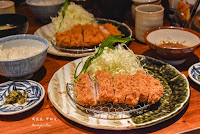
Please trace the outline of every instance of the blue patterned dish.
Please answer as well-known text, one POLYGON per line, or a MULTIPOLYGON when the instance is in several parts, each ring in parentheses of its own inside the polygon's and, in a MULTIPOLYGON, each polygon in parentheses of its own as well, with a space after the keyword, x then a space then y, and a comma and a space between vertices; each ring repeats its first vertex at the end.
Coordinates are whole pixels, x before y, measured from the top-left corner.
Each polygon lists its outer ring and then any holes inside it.
POLYGON ((11 81, 0 84, 0 115, 9 115, 21 113, 28 110, 32 108, 41 102, 44 97, 45 93, 43 86, 36 82, 29 80, 25 80, 27 81, 11 81), (17 104, 11 105, 12 104, 4 105, 2 104, 4 103, 6 96, 14 89, 23 93, 26 89, 28 96, 27 100, 29 100, 29 102, 25 102, 25 103, 20 105, 16 103, 17 104))
POLYGON ((190 78, 195 82, 200 85, 200 63, 197 63, 193 65, 189 68, 188 73, 190 78))

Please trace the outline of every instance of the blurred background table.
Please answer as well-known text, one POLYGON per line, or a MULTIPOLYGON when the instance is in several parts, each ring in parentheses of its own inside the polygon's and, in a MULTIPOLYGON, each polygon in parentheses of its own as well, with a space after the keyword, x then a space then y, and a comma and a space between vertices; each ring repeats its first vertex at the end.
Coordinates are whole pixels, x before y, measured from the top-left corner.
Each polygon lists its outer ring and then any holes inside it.
MULTIPOLYGON (((200 48, 198 48, 193 55, 192 54, 184 64, 175 67, 188 78, 190 85, 191 92, 191 96, 189 104, 181 113, 174 117, 166 121, 153 126, 141 129, 132 130, 124 131, 117 131, 101 130, 90 128, 83 126, 64 117, 55 109, 51 103, 48 98, 47 91, 48 84, 51 78, 56 71, 63 66, 76 58, 64 57, 60 57, 48 54, 46 60, 43 65, 41 69, 35 73, 31 79, 40 83, 45 88, 46 94, 43 101, 39 105, 32 109, 23 113, 15 115, 7 116, 0 116, 0 125, 1 133, 71 133, 75 134, 86 133, 120 133, 126 134, 149 133, 159 134, 162 133, 167 134, 176 133, 200 127, 200 103, 199 99, 200 93, 200 86, 191 81, 188 76, 188 68, 193 64, 199 62, 200 56, 200 48)), ((26 4, 16 7, 16 13, 22 14, 27 16, 29 20, 29 25, 28 34, 32 34, 39 28, 44 25, 36 21, 26 4)), ((156 54, 150 49, 148 45, 142 44, 134 40, 129 47, 135 54, 139 54, 149 56, 156 57, 156 54)), ((135 34, 134 31, 134 23, 131 18, 131 14, 129 11, 123 21, 132 29, 133 33, 133 39, 135 34)), ((0 76, 0 83, 5 82, 10 80, 7 78, 0 76)), ((165 25, 169 25, 169 21, 165 21, 165 25)))

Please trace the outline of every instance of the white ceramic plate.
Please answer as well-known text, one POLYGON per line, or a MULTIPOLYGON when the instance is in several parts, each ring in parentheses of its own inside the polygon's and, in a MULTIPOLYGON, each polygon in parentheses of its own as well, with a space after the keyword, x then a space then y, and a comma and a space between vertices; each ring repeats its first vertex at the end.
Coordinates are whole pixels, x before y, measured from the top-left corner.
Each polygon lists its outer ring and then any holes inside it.
POLYGON ((56 109, 64 116, 69 119, 88 127, 99 129, 118 130, 124 130, 140 128, 151 126, 159 123, 171 118, 179 113, 187 104, 189 100, 190 94, 189 84, 187 78, 181 73, 172 66, 168 64, 158 60, 148 57, 138 56, 142 64, 148 65, 153 67, 153 71, 160 73, 165 80, 169 82, 168 84, 170 85, 172 89, 174 94, 179 93, 176 100, 172 102, 174 108, 170 112, 151 120, 140 123, 135 123, 132 119, 134 118, 118 119, 112 119, 114 120, 107 119, 103 119, 97 118, 84 112, 76 107, 75 103, 71 100, 67 94, 66 89, 66 83, 73 83, 74 78, 73 75, 76 67, 80 61, 84 61, 79 65, 78 71, 80 71, 82 67, 84 62, 88 57, 78 59, 67 64, 61 68, 54 74, 49 83, 48 88, 48 95, 51 102, 56 109), (183 84, 177 84, 181 82, 183 84), (177 105, 174 107, 175 103, 177 105), (176 87, 175 89, 174 84, 176 87))
POLYGON ((188 73, 190 78, 196 83, 200 85, 200 63, 197 63, 193 65, 189 68, 188 73))
MULTIPOLYGON (((69 57, 82 57, 90 55, 94 53, 95 49, 94 46, 92 49, 93 51, 88 52, 88 50, 87 48, 81 49, 68 49, 68 51, 61 51, 55 48, 52 43, 50 43, 48 50, 48 53, 58 56, 69 57), (73 53, 71 52, 69 51, 73 51, 73 53)), ((101 24, 110 23, 118 27, 119 31, 121 31, 122 34, 125 34, 125 37, 131 37, 132 35, 132 30, 124 23, 119 22, 114 20, 99 18, 97 18, 98 23, 101 24)), ((50 42, 51 42, 53 41, 54 37, 55 30, 52 23, 45 25, 40 28, 36 30, 34 34, 37 35, 41 36, 45 38, 50 42)))
POLYGON ((25 80, 27 81, 10 81, 0 84, 0 115, 11 115, 21 113, 31 109, 32 108, 39 104, 43 99, 45 94, 45 90, 44 90, 43 86, 36 82, 29 80, 25 80), (28 96, 27 100, 31 101, 29 102, 25 102, 25 103, 21 105, 17 104, 11 105, 12 104, 4 105, 3 104, 4 102, 6 97, 14 88, 16 91, 20 91, 22 94, 25 90, 27 92, 28 96))

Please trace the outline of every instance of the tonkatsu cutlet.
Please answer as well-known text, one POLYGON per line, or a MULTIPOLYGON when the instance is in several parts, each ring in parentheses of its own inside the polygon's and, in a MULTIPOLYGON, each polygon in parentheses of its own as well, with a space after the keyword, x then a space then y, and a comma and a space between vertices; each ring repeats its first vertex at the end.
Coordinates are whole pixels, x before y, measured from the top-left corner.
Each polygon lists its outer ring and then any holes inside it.
POLYGON ((141 92, 138 86, 138 84, 137 79, 138 79, 136 74, 134 75, 128 75, 127 84, 126 95, 125 104, 129 104, 129 106, 132 106, 137 105, 140 97, 141 92))
POLYGON ((103 71, 98 70, 95 74, 96 74, 96 88, 97 96, 97 100, 103 102, 109 102, 113 101, 114 97, 114 94, 112 84, 112 76, 109 72, 103 71))
POLYGON ((125 101, 126 93, 127 85, 126 83, 127 79, 127 75, 117 74, 115 74, 113 78, 113 89, 115 94, 113 103, 117 104, 118 103, 124 103, 125 101))
POLYGON ((163 87, 161 83, 158 79, 154 78, 149 74, 146 73, 142 71, 136 71, 138 72, 134 75, 136 75, 137 79, 136 78, 137 83, 140 93, 140 102, 148 102, 154 104, 156 102, 162 97, 163 93, 163 87))
POLYGON ((147 81, 147 74, 143 71, 137 71, 137 73, 135 74, 137 77, 136 81, 137 81, 140 92, 141 92, 140 97, 140 102, 147 102, 149 94, 150 91, 148 85, 149 87, 149 83, 147 81))
POLYGON ((163 93, 163 87, 160 81, 159 80, 154 78, 148 74, 147 75, 147 82, 149 83, 148 85, 149 89, 148 102, 154 104, 156 102, 162 97, 163 93))
POLYGON ((113 102, 114 104, 123 103, 127 104, 131 107, 137 105, 139 101, 142 102, 147 102, 153 104, 158 101, 162 97, 163 93, 163 87, 160 81, 157 79, 148 74, 143 71, 137 71, 136 74, 132 75, 118 74, 114 74, 113 79, 110 72, 98 70, 95 74, 96 78, 96 86, 94 86, 94 82, 93 81, 87 73, 81 74, 78 78, 78 80, 75 88, 74 89, 78 95, 76 99, 79 104, 86 105, 96 105, 97 101, 102 102, 113 102))
POLYGON ((121 34, 121 33, 116 26, 113 25, 109 23, 105 23, 107 24, 99 25, 98 24, 99 30, 100 28, 103 33, 103 35, 105 39, 110 36, 113 35, 121 34))
POLYGON ((102 25, 96 26, 92 24, 88 24, 82 25, 79 24, 74 26, 71 30, 66 31, 62 33, 57 33, 55 34, 56 42, 59 46, 71 48, 76 47, 89 47, 100 44, 101 42, 111 35, 114 35, 122 33, 117 29, 117 27, 111 24, 107 23, 102 25))
POLYGON ((97 104, 96 97, 96 93, 93 80, 90 77, 87 73, 83 73, 85 74, 81 74, 78 78, 78 82, 77 80, 76 87, 73 89, 76 91, 77 95, 76 101, 80 104, 83 105, 90 105, 92 106, 97 104))
POLYGON ((100 44, 104 39, 104 37, 102 31, 96 26, 92 24, 87 24, 82 26, 83 30, 83 32, 84 42, 85 46, 91 46, 91 44, 100 44))
POLYGON ((113 103, 122 103, 129 104, 129 106, 137 105, 139 100, 140 94, 140 92, 137 81, 137 76, 135 75, 128 75, 116 74, 114 75, 113 84, 113 90, 115 91, 115 95, 113 103))
POLYGON ((71 44, 70 45, 71 47, 76 46, 78 47, 83 46, 83 40, 82 27, 79 23, 78 25, 75 25, 71 30, 71 34, 72 32, 71 37, 71 44))
POLYGON ((143 71, 137 71, 136 74, 132 75, 129 75, 115 74, 113 80, 113 89, 115 94, 114 98, 113 103, 122 103, 129 104, 129 106, 137 105, 139 101, 142 102, 148 102, 153 104, 159 100, 162 97, 163 93, 163 87, 159 80, 155 78, 154 79, 151 75, 147 74, 143 71))
POLYGON ((116 26, 113 25, 109 23, 105 23, 107 24, 102 25, 110 34, 111 35, 121 34, 121 33, 116 26))
POLYGON ((65 31, 67 32, 59 33, 57 32, 55 36, 56 38, 56 44, 58 44, 60 46, 67 47, 71 46, 71 31, 65 31))

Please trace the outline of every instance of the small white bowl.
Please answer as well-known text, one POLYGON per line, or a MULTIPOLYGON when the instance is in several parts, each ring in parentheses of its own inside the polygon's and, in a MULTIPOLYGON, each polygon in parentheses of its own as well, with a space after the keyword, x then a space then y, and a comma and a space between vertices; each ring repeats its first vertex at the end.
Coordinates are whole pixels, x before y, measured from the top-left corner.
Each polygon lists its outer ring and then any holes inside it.
MULTIPOLYGON (((18 35, 14 35, 1 38, 0 39, 0 46, 4 49, 9 49, 14 47, 15 48, 21 46, 30 47, 34 47, 35 49, 42 48, 39 52, 29 56, 15 59, 0 59, 0 75, 7 77, 14 80, 30 79, 34 72, 35 72, 40 69, 44 62, 47 55, 47 50, 49 43, 45 38, 39 36, 33 35, 24 34, 20 34, 18 35)), ((1 51, 0 53, 1 55, 1 51)))
POLYGON ((144 37, 146 42, 160 57, 161 58, 165 61, 173 65, 176 65, 184 63, 187 57, 195 51, 200 45, 200 34, 197 32, 193 30, 186 28, 171 26, 165 26, 161 27, 157 27, 149 30, 145 33, 144 37), (165 42, 172 42, 176 44, 177 43, 184 45, 186 47, 180 48, 175 47, 167 48, 159 45, 162 44, 165 42))
POLYGON ((49 17, 55 17, 58 13, 58 12, 61 8, 63 5, 65 1, 66 0, 26 0, 26 2, 36 19, 37 19, 41 22, 45 24, 49 23, 51 22, 51 18, 49 17))

